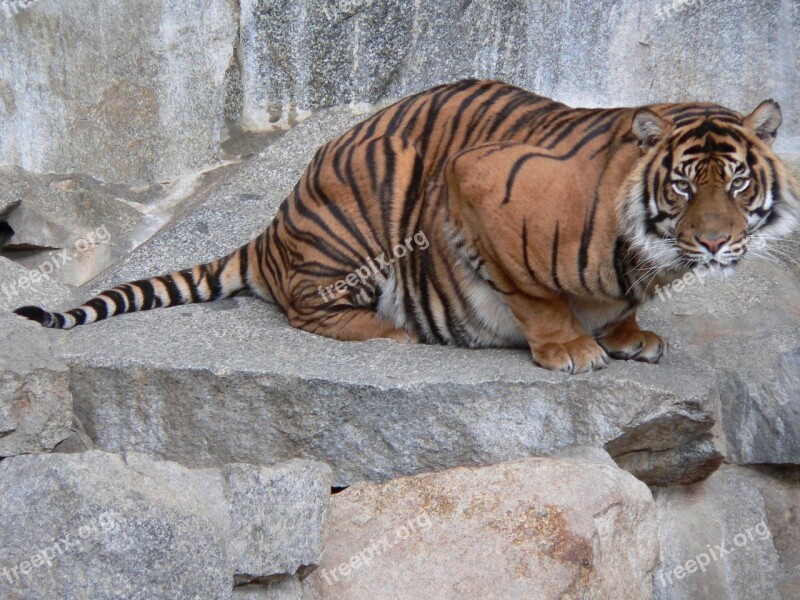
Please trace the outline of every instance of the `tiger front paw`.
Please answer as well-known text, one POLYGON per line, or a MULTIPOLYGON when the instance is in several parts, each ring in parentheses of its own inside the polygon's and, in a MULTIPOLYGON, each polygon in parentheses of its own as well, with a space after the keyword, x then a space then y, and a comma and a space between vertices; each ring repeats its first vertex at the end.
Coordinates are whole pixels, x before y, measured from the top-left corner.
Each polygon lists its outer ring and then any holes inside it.
POLYGON ((606 352, 591 336, 582 336, 571 341, 564 343, 546 343, 532 347, 533 360, 537 365, 550 370, 562 371, 568 374, 576 374, 599 370, 605 368, 610 362, 606 352))
POLYGON ((612 358, 622 360, 634 360, 653 364, 658 362, 662 357, 666 347, 666 343, 663 338, 651 331, 629 330, 618 330, 597 339, 598 342, 612 358))

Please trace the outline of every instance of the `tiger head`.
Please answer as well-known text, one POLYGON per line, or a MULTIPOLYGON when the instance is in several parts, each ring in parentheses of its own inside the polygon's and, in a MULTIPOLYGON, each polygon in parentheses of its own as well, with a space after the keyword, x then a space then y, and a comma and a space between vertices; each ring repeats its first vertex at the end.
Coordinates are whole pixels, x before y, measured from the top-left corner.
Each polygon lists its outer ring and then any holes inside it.
POLYGON ((714 104, 664 105, 640 109, 633 115, 631 133, 638 142, 642 155, 626 184, 622 205, 622 217, 628 241, 650 267, 663 272, 684 272, 698 268, 727 275, 751 248, 764 246, 776 237, 789 234, 796 229, 800 220, 800 191, 771 147, 782 120, 779 104, 767 99, 748 117, 714 104))

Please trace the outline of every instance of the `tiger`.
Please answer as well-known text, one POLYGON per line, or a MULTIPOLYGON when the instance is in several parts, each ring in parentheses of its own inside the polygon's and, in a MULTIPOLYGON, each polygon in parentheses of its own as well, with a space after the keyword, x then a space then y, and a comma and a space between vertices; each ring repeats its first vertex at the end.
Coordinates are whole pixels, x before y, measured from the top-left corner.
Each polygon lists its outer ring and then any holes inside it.
POLYGON ((629 108, 575 108, 500 81, 469 79, 432 88, 397 101, 320 147, 271 222, 258 237, 219 260, 153 278, 126 283, 103 292, 77 308, 61 313, 27 305, 14 312, 49 328, 67 329, 126 313, 224 299, 246 291, 282 308, 290 326, 345 342, 378 338, 473 348, 528 347, 535 366, 576 375, 605 368, 612 359, 658 363, 667 348, 664 338, 637 325, 637 312, 652 297, 654 289, 696 268, 713 275, 728 273, 745 257, 756 232, 768 241, 795 231, 800 217, 799 188, 771 147, 783 118, 777 101, 765 100, 748 116, 713 103, 665 103, 629 108))

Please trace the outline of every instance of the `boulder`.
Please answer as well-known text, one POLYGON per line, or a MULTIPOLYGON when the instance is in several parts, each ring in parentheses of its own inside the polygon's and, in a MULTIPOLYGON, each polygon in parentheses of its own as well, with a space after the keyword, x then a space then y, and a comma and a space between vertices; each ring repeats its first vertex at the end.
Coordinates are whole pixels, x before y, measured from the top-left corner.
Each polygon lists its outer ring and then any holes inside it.
POLYGON ((234 464, 221 469, 189 470, 175 463, 159 462, 143 455, 129 454, 122 456, 92 451, 75 455, 58 454, 9 458, 0 463, 0 512, 16 526, 0 529, 0 584, 4 598, 48 600, 68 597, 115 598, 232 598, 234 583, 244 576, 268 579, 289 577, 314 567, 321 552, 321 526, 327 507, 330 473, 326 466, 302 461, 270 468, 234 464))
POLYGON ((690 486, 659 489, 654 494, 658 510, 660 554, 660 565, 653 577, 656 600, 692 600, 698 598, 726 598, 732 600, 778 600, 796 597, 793 593, 782 595, 782 591, 797 590, 797 575, 793 573, 799 550, 794 526, 799 490, 796 477, 781 488, 766 477, 760 477, 761 490, 753 480, 758 474, 750 474, 744 469, 734 466, 721 469, 707 480, 690 486), (765 500, 765 490, 774 491, 769 511, 765 500), (776 549, 779 535, 783 557, 776 549))
POLYGON ((102 181, 138 185, 164 182, 217 161, 224 103, 226 73, 233 57, 237 25, 236 4, 225 0, 174 2, 159 0, 141 3, 80 0, 71 3, 31 2, 9 18, 0 18, 0 164, 14 164, 32 172, 86 173, 102 181), (86 26, 89 22, 103 26, 86 26))
POLYGON ((325 533, 325 550, 321 566, 305 581, 319 599, 408 598, 613 598, 617 600, 650 598, 657 553, 655 511, 648 487, 615 466, 591 462, 538 458, 479 468, 462 468, 394 480, 385 484, 357 484, 332 497, 325 533))

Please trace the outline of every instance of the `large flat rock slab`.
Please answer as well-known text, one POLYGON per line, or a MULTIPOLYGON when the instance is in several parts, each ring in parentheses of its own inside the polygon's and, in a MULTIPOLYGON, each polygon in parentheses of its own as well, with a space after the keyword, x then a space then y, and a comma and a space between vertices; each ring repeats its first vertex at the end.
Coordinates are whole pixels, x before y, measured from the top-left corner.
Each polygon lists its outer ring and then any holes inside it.
POLYGON ((705 437, 712 426, 717 399, 714 374, 678 350, 659 366, 618 362, 598 373, 572 377, 535 368, 526 350, 469 350, 382 341, 343 343, 290 328, 277 308, 255 299, 243 298, 210 305, 190 306, 125 316, 69 332, 63 356, 71 368, 71 388, 83 425, 98 447, 109 451, 136 450, 195 466, 237 462, 262 463, 297 456, 318 459, 333 465, 337 486, 364 480, 384 481, 393 477, 463 465, 481 465, 546 452, 573 444, 608 445, 616 456, 638 451, 661 453, 705 437))

